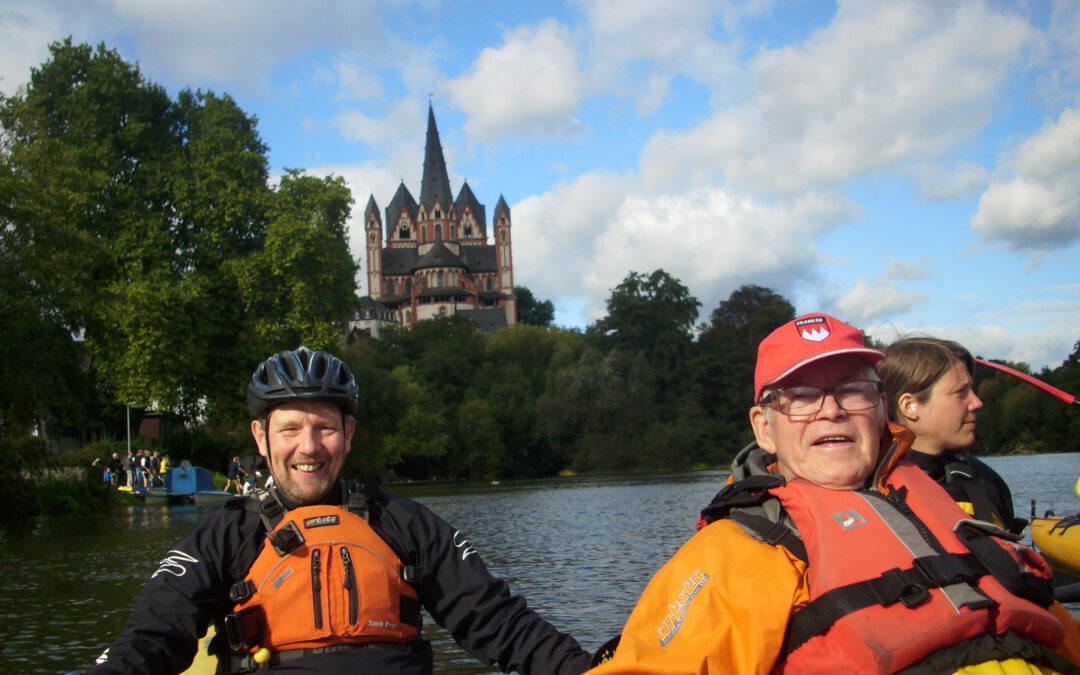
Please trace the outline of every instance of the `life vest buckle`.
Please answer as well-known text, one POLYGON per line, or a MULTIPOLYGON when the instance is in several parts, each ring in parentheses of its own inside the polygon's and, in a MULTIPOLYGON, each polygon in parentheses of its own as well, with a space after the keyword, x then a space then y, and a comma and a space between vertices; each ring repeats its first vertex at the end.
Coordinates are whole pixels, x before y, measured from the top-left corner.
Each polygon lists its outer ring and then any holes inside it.
POLYGON ((230 599, 237 604, 244 602, 254 594, 257 589, 252 581, 248 580, 235 583, 231 586, 229 592, 230 599))
POLYGON ((911 575, 896 567, 881 574, 881 576, 871 581, 869 588, 875 600, 882 606, 888 606, 899 600, 905 607, 912 608, 921 604, 931 597, 926 587, 914 580, 911 575))
POLYGON ((976 576, 966 556, 951 554, 924 556, 914 559, 914 568, 925 577, 928 587, 942 587, 962 582, 973 580, 976 576))
POLYGON ((304 538, 295 522, 290 521, 284 526, 272 533, 269 538, 279 556, 284 557, 304 544, 304 538))

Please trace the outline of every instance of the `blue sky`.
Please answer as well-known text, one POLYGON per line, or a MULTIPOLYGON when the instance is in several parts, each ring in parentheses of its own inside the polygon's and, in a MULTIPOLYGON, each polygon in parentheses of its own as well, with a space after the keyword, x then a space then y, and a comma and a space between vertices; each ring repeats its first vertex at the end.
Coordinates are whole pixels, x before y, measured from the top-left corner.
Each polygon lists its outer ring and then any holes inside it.
MULTIPOLYGON (((455 192, 466 179, 490 215, 501 194, 512 209, 516 282, 556 304, 556 323, 581 327, 603 315, 609 292, 630 272, 663 269, 678 277, 702 303, 701 322, 735 289, 747 282, 771 287, 792 301, 798 312, 829 311, 887 342, 912 331, 959 340, 979 355, 1057 367, 1080 336, 1080 3, 868 0, 838 2, 658 0, 579 0, 567 2, 287 0, 241 2, 117 0, 0 0, 0 89, 10 95, 48 55, 47 44, 66 37, 114 48, 174 94, 183 87, 227 93, 257 119, 275 174, 288 167, 346 178, 360 213, 370 194, 383 209, 401 180, 418 196, 427 106, 433 104, 455 192)), ((354 253, 363 240, 353 226, 354 253)))

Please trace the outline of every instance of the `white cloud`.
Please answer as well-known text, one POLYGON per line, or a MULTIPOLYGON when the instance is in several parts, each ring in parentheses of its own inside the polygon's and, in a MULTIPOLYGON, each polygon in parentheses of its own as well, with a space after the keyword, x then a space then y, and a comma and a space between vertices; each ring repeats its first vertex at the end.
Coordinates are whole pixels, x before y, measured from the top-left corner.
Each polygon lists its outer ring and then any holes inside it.
POLYGON ((738 3, 719 6, 709 0, 684 0, 675 3, 653 0, 630 0, 614 3, 601 0, 589 0, 583 3, 588 31, 589 58, 588 63, 589 79, 594 90, 612 90, 636 100, 639 115, 650 115, 663 104, 673 79, 681 74, 714 89, 716 94, 726 98, 735 83, 744 79, 739 67, 736 45, 720 43, 711 36, 722 27, 732 30, 743 16, 759 13, 767 3, 738 3))
POLYGON ((654 186, 680 182, 688 172, 700 181, 718 172, 736 182, 759 189, 797 193, 811 186, 836 184, 863 173, 936 158, 979 131, 988 121, 994 101, 1022 50, 1036 38, 1033 29, 1020 18, 990 12, 982 3, 898 2, 871 0, 841 3, 834 21, 797 45, 760 51, 749 63, 756 98, 738 108, 725 109, 689 131, 657 135, 646 149, 642 160, 643 172, 654 186))
POLYGON ((835 303, 836 313, 855 325, 860 325, 892 315, 904 313, 923 300, 924 296, 918 293, 904 293, 894 286, 880 281, 872 285, 858 279, 851 290, 835 303))
POLYGON ((465 128, 472 138, 494 142, 513 136, 571 136, 580 133, 583 127, 575 116, 583 94, 583 78, 579 68, 579 54, 567 28, 553 20, 546 20, 537 25, 507 31, 502 46, 484 48, 467 73, 445 84, 454 103, 469 116, 465 128))
POLYGON ((1038 329, 1021 332, 1008 329, 999 324, 968 323, 948 325, 926 324, 890 324, 873 324, 864 328, 868 335, 887 344, 907 335, 916 334, 956 341, 968 349, 973 355, 984 358, 1026 363, 1036 371, 1045 367, 1056 368, 1073 350, 1077 333, 1064 336, 1059 328, 1038 329))
POLYGON ((702 303, 703 317, 740 285, 755 283, 785 290, 815 274, 814 237, 850 215, 850 206, 837 195, 810 195, 788 203, 768 204, 724 188, 699 188, 650 196, 635 187, 631 178, 588 173, 572 183, 514 205, 515 263, 518 275, 540 297, 586 297, 590 321, 602 316, 609 292, 631 271, 647 273, 661 268, 681 280, 702 303))
POLYGON ((925 260, 917 262, 908 261, 892 258, 883 279, 908 279, 917 280, 928 279, 932 276, 928 267, 929 263, 925 260))
POLYGON ((1008 178, 993 182, 980 199, 978 211, 972 220, 972 227, 985 240, 1000 242, 1010 249, 1050 250, 1073 243, 1080 237, 1080 109, 1070 109, 1063 112, 1057 122, 1048 126, 1017 148, 1014 161, 1005 163, 1012 173, 1008 178))
POLYGON ((716 6, 709 0, 681 0, 675 3, 652 0, 621 0, 617 2, 590 0, 583 3, 597 58, 614 62, 634 61, 640 59, 666 61, 681 57, 690 45, 708 40, 716 6))
POLYGON ((945 164, 936 162, 920 164, 912 169, 911 174, 919 188, 921 194, 927 199, 934 201, 969 198, 986 187, 990 179, 990 172, 985 168, 972 162, 961 161, 945 164))
POLYGON ((361 63, 357 61, 338 61, 333 68, 338 82, 345 96, 363 101, 377 101, 385 97, 385 90, 379 77, 361 63))
POLYGON ((49 58, 48 44, 62 40, 68 35, 81 33, 84 26, 92 23, 91 10, 78 3, 70 4, 65 3, 65 12, 59 11, 53 2, 22 3, 6 2, 0 4, 0 92, 9 95, 15 94, 19 86, 29 83, 31 69, 39 66, 49 58))

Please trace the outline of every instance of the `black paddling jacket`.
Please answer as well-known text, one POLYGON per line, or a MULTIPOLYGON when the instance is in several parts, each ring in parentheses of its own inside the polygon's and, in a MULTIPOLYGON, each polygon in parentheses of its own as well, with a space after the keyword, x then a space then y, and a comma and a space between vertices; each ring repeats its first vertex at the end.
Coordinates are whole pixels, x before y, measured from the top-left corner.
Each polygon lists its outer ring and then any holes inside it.
MULTIPOLYGON (((425 507, 409 499, 379 491, 371 498, 369 522, 377 533, 403 558, 419 562, 420 578, 414 585, 421 604, 438 624, 449 630, 460 645, 480 661, 508 672, 576 675, 587 670, 590 658, 574 638, 558 631, 527 606, 524 598, 512 594, 506 582, 493 576, 462 534, 425 507)), ((207 627, 233 610, 228 590, 244 579, 266 538, 266 528, 258 513, 245 507, 245 498, 236 498, 206 517, 193 532, 168 552, 137 597, 136 605, 122 635, 106 650, 107 659, 87 672, 93 674, 178 673, 187 668, 207 627)), ((370 648, 307 656, 275 667, 273 672, 413 674, 432 673, 431 651, 370 648)), ((328 503, 341 504, 345 498, 345 487, 333 491, 328 503)))
POLYGON ((994 469, 965 451, 947 451, 938 455, 930 455, 913 448, 907 458, 945 488, 946 492, 968 513, 978 519, 994 523, 1007 530, 1020 534, 1027 524, 1026 520, 1016 518, 1010 489, 1007 484, 994 469))

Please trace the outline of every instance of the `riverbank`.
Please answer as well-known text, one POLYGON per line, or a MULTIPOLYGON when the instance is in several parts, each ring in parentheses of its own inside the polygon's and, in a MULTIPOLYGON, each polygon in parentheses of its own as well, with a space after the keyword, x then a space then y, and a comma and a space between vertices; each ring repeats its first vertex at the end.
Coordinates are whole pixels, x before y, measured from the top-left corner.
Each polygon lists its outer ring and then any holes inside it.
POLYGON ((69 470, 46 469, 43 474, 35 476, 22 472, 0 475, 0 522, 9 523, 34 516, 67 514, 78 515, 109 511, 124 503, 123 497, 114 490, 89 478, 88 471, 77 469, 69 470))

